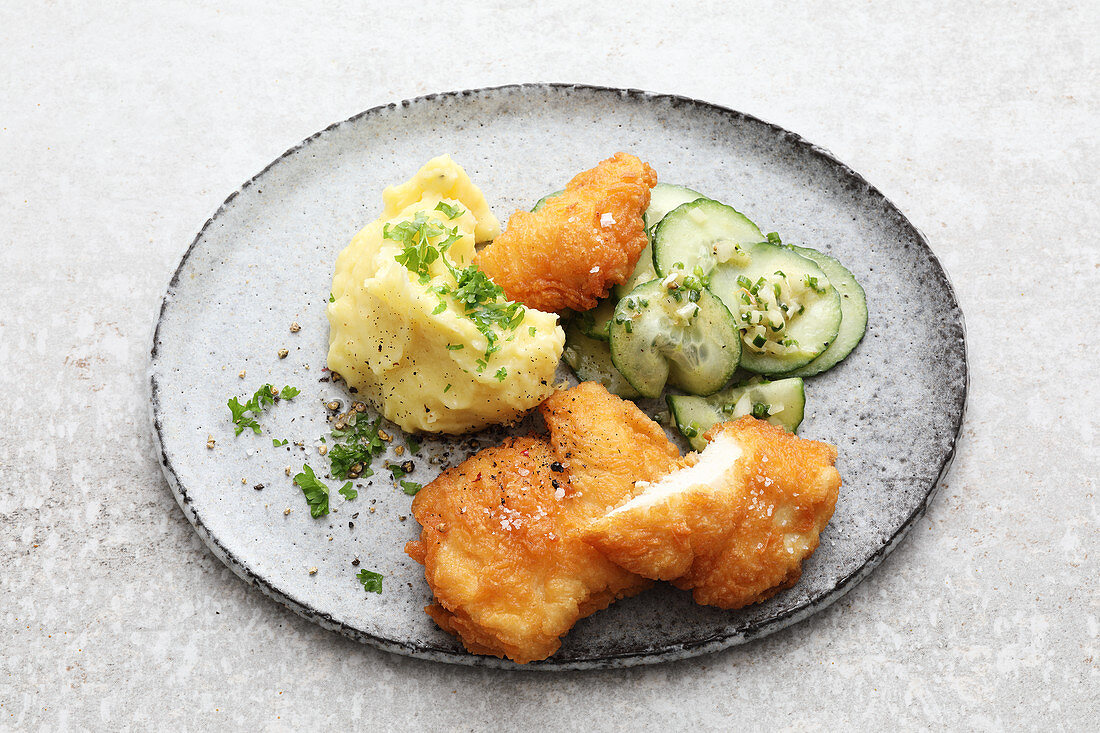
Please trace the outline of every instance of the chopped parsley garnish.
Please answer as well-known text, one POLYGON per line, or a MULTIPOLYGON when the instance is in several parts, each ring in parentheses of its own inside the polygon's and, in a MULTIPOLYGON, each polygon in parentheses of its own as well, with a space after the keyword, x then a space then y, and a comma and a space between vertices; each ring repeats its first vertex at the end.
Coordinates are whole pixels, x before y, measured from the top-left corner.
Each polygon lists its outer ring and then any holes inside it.
POLYGON ((360 571, 356 575, 357 580, 361 583, 365 591, 380 594, 382 593, 382 587, 383 575, 366 569, 360 571))
POLYGON ((358 492, 352 488, 353 482, 349 481, 337 490, 346 500, 352 500, 357 498, 358 492))
POLYGON ((330 291, 329 297, 329 301, 330 303, 335 302, 335 298, 334 296, 330 291))
POLYGON ((533 337, 536 335, 536 329, 534 326, 530 326, 532 327, 529 327, 529 335, 533 337))
POLYGON ((235 435, 239 436, 244 429, 250 428, 258 435, 261 431, 259 423, 254 419, 244 414, 252 408, 251 402, 242 405, 236 397, 232 397, 227 403, 232 415, 232 421, 235 426, 235 435))
MULTIPOLYGON (((457 227, 451 228, 421 212, 417 212, 413 219, 383 226, 383 237, 402 245, 402 250, 394 259, 418 278, 421 284, 426 285, 431 281, 430 266, 439 260, 443 263, 455 281, 453 286, 442 284, 433 285, 430 289, 441 300, 432 315, 438 315, 448 308, 444 297, 449 296, 463 308, 463 315, 472 321, 486 340, 485 359, 500 349, 499 336, 494 327, 504 331, 516 330, 525 317, 525 306, 507 300, 501 287, 494 283, 473 264, 459 270, 445 255, 448 249, 461 238, 457 227)), ((441 202, 437 209, 452 218, 452 207, 441 202)), ((462 348, 461 343, 447 346, 453 351, 462 348)))
POLYGON ((435 210, 442 212, 447 216, 450 221, 465 213, 465 211, 459 207, 450 205, 442 201, 441 200, 435 208, 435 210))
POLYGON ((401 464, 390 464, 385 467, 391 471, 392 477, 396 480, 401 479, 409 474, 407 473, 401 464))
POLYGON ((371 420, 362 413, 354 413, 348 417, 347 427, 333 430, 332 436, 337 442, 328 450, 331 466, 330 471, 333 476, 339 479, 348 478, 350 473, 354 473, 358 476, 370 476, 373 472, 368 468, 374 457, 385 451, 385 446, 379 435, 382 417, 371 420), (354 470, 357 465, 360 470, 354 470))
POLYGON ((411 481, 401 481, 400 484, 405 494, 412 496, 417 494, 422 487, 421 484, 411 481))
POLYGON ((770 405, 765 403, 754 403, 752 407, 752 417, 759 419, 766 419, 769 415, 770 405))
POLYGON ((297 388, 286 386, 280 391, 276 391, 272 384, 264 384, 260 389, 256 391, 250 400, 243 404, 235 397, 229 398, 227 405, 231 412, 231 420, 235 427, 235 435, 239 435, 246 429, 252 429, 255 434, 261 434, 261 428, 254 416, 259 416, 265 408, 274 405, 278 399, 284 399, 291 400, 301 392, 297 388), (252 413, 251 417, 246 413, 252 413))
POLYGON ((419 452, 420 446, 419 442, 412 436, 406 436, 405 442, 407 448, 411 454, 415 455, 419 452))
POLYGON ((279 447, 287 445, 289 439, 284 439, 280 440, 276 439, 272 439, 272 445, 275 447, 279 447))
POLYGON ((507 375, 507 368, 502 367, 495 373, 494 377, 499 381, 502 382, 506 379, 507 375))
POLYGON ((449 228, 433 218, 429 218, 424 212, 417 212, 415 219, 403 221, 397 224, 386 224, 383 229, 383 237, 397 242, 403 246, 402 252, 395 256, 396 261, 414 274, 418 275, 422 284, 427 284, 430 277, 429 267, 455 242, 460 239, 457 228, 449 228), (432 240, 447 235, 445 240, 433 242, 432 240))
POLYGON ((295 475, 293 480, 302 490, 310 509, 311 517, 316 518, 329 514, 329 490, 328 486, 316 478, 313 470, 308 464, 304 464, 302 472, 295 475))

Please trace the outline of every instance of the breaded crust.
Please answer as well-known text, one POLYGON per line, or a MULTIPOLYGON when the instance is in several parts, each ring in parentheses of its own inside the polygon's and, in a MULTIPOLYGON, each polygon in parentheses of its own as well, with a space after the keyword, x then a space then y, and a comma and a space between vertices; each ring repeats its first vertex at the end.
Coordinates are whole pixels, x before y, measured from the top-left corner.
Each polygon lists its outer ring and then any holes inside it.
POLYGON ((634 495, 636 481, 649 481, 668 473, 679 459, 679 451, 661 428, 632 402, 613 395, 600 383, 584 382, 571 389, 554 393, 538 408, 550 432, 550 441, 558 458, 567 469, 572 487, 570 517, 586 525, 588 521, 605 513, 634 495))
MULTIPOLYGON (((748 417, 713 427, 705 436, 710 442, 705 452, 735 443, 730 459, 718 471, 707 474, 708 482, 693 484, 690 473, 671 472, 663 481, 677 490, 647 504, 636 503, 595 520, 582 532, 586 540, 622 567, 650 578, 670 580, 678 587, 691 590, 697 603, 735 609, 764 600, 799 580, 802 562, 818 547, 820 533, 833 514, 841 479, 834 466, 837 450, 831 445, 799 438, 765 422, 748 417), (683 475, 682 485, 675 483, 683 475)), ((683 466, 691 466, 702 459, 688 457, 683 466)))
POLYGON ((425 609, 441 628, 460 637, 469 652, 507 657, 521 663, 546 658, 560 647, 560 639, 579 619, 646 588, 651 582, 617 566, 580 538, 578 528, 631 495, 635 478, 654 479, 665 472, 676 451, 663 432, 632 404, 609 394, 601 385, 589 383, 552 396, 543 407, 551 440, 528 437, 511 439, 500 446, 484 449, 441 475, 418 492, 411 510, 422 527, 420 538, 405 545, 407 554, 422 565, 436 602, 425 609), (603 468, 586 461, 600 461, 603 468))
POLYGON ((642 216, 649 204, 651 190, 657 180, 654 170, 635 156, 621 152, 572 178, 563 193, 548 199, 537 212, 518 211, 510 217, 506 229, 494 242, 481 250, 476 259, 476 265, 504 290, 508 298, 541 311, 558 312, 566 308, 582 312, 594 307, 598 299, 607 296, 611 287, 625 281, 632 272, 647 241, 642 216))

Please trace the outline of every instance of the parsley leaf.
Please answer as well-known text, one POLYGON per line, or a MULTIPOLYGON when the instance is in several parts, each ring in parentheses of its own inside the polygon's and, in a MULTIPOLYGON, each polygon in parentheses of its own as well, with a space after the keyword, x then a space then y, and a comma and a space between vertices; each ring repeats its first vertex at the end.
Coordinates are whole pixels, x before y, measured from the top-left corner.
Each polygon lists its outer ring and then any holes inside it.
POLYGON ((232 415, 232 421, 235 426, 235 435, 238 436, 247 428, 251 428, 255 434, 260 434, 261 430, 259 423, 254 419, 245 414, 252 409, 253 405, 251 401, 242 405, 236 397, 232 397, 227 403, 232 415))
POLYGON ((272 443, 274 447, 279 447, 287 445, 289 439, 282 439, 281 441, 277 439, 272 439, 272 443))
POLYGON ((330 292, 329 297, 329 301, 330 303, 335 302, 335 298, 332 292, 330 292))
POLYGON ((274 405, 278 399, 284 398, 289 400, 300 394, 300 390, 290 386, 285 386, 281 392, 276 392, 272 384, 264 384, 253 396, 249 401, 243 404, 235 397, 230 398, 227 405, 231 412, 231 419, 235 427, 235 435, 239 436, 245 429, 251 428, 255 434, 261 434, 261 427, 254 417, 250 417, 245 413, 251 413, 255 416, 259 416, 265 408, 274 405))
POLYGON ((304 464, 302 472, 295 475, 293 480, 303 491, 310 509, 311 517, 316 518, 329 514, 329 488, 324 483, 317 479, 312 468, 308 464, 304 464))
POLYGON ((402 478, 408 474, 400 464, 390 464, 385 467, 391 471, 393 479, 397 480, 402 478))
POLYGON ((457 228, 449 229, 437 220, 428 218, 423 212, 417 212, 415 219, 403 221, 395 225, 386 223, 383 230, 383 237, 397 242, 403 246, 402 252, 395 256, 395 260, 412 273, 418 275, 425 284, 430 275, 429 268, 459 237, 457 228), (446 240, 433 243, 431 239, 448 235, 446 240))
POLYGON ((410 481, 401 481, 400 484, 402 487, 405 494, 412 496, 417 494, 422 487, 422 484, 410 481))
POLYGON ((500 382, 502 382, 506 379, 507 375, 507 368, 501 367, 494 375, 496 379, 500 382))
POLYGON ((260 389, 255 392, 249 404, 253 406, 249 408, 255 413, 258 414, 266 407, 274 405, 275 401, 274 387, 270 384, 264 384, 260 389))
POLYGON ((385 447, 378 435, 382 420, 381 416, 371 421, 362 413, 356 413, 348 417, 348 427, 332 431, 333 439, 344 441, 333 445, 328 452, 331 464, 330 473, 338 479, 348 478, 356 465, 361 469, 354 472, 361 476, 373 475, 369 465, 375 456, 383 452, 385 447))
POLYGON ((365 591, 380 594, 382 593, 382 582, 384 576, 379 573, 363 569, 356 576, 357 580, 362 584, 365 591))
POLYGON ((358 492, 352 488, 352 482, 348 481, 337 491, 347 500, 352 500, 357 498, 358 492))
MULTIPOLYGON (((399 243, 403 249, 394 259, 427 286, 430 279, 430 266, 440 259, 456 282, 454 288, 444 285, 431 286, 430 290, 440 296, 449 295, 464 309, 464 315, 472 321, 486 340, 485 358, 500 349, 499 335, 494 329, 515 330, 524 319, 526 310, 523 305, 506 299, 503 289, 472 264, 460 270, 448 260, 445 254, 452 244, 460 239, 457 227, 451 228, 419 211, 413 219, 384 225, 383 237, 399 243)), ((437 210, 450 214, 452 207, 441 203, 437 210)), ((442 299, 435 313, 442 313, 447 307, 442 299)))
POLYGON ((420 445, 418 441, 412 436, 406 436, 405 440, 407 448, 411 454, 416 455, 420 449, 420 445))
POLYGON ((451 206, 441 200, 434 210, 443 212, 447 216, 449 220, 452 220, 466 212, 457 206, 451 206))

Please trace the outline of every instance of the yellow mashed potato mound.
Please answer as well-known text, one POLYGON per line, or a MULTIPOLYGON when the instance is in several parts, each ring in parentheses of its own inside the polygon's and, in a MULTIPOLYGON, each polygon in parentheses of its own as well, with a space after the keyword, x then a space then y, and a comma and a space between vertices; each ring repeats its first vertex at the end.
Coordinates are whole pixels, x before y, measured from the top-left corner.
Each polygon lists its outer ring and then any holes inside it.
POLYGON ((328 313, 330 325, 329 368, 343 377, 362 398, 405 431, 461 433, 515 420, 547 398, 564 345, 564 334, 555 315, 507 303, 480 274, 466 270, 460 294, 457 279, 473 261, 476 242, 492 240, 501 230, 483 195, 459 165, 446 155, 431 159, 411 180, 383 191, 384 211, 380 218, 363 228, 337 258, 328 313), (470 306, 471 291, 483 296, 470 306))

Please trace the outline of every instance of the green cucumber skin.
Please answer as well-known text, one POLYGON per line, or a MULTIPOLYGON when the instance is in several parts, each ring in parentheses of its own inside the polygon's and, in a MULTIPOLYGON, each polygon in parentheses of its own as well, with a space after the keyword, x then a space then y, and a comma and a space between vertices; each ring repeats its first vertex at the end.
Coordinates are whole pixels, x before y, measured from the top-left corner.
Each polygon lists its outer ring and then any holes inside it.
POLYGON ((824 272, 840 296, 842 319, 838 333, 829 347, 809 364, 777 376, 802 377, 814 376, 831 368, 847 357, 864 338, 868 317, 865 291, 849 270, 835 258, 810 248, 789 245, 791 249, 800 255, 817 263, 824 272))
POLYGON ((648 241, 640 256, 633 273, 621 284, 615 286, 614 295, 620 299, 630 293, 634 288, 643 283, 656 278, 656 273, 653 267, 653 237, 656 226, 669 212, 681 204, 707 197, 687 187, 671 184, 659 183, 651 190, 651 201, 643 216, 648 241))
MULTIPOLYGON (((761 275, 768 276, 778 269, 796 277, 812 275, 828 279, 827 275, 814 260, 802 256, 786 246, 760 242, 744 248, 750 259, 749 265, 741 267, 725 264, 715 269, 711 276, 711 290, 732 310, 737 307, 740 288, 736 282, 739 275, 755 281, 761 275)), ((747 371, 764 375, 787 375, 817 359, 835 340, 842 322, 841 299, 835 287, 810 306, 817 309, 814 314, 826 323, 818 333, 809 353, 800 356, 792 355, 779 356, 753 352, 745 347, 742 352, 741 367, 747 371)), ((792 328, 792 338, 799 328, 806 328, 806 320, 792 328)), ((810 340, 799 338, 800 344, 809 345, 810 340)))
POLYGON ((772 382, 755 380, 728 388, 706 398, 687 395, 667 395, 666 400, 678 429, 688 440, 694 450, 703 450, 707 444, 702 435, 715 424, 737 419, 745 415, 738 413, 727 415, 721 408, 725 405, 734 405, 747 391, 750 395, 750 403, 783 401, 786 405, 783 411, 767 418, 767 422, 784 428, 795 434, 804 417, 805 399, 804 382, 798 378, 789 378, 772 382), (698 426, 698 433, 693 437, 687 437, 687 427, 694 420, 698 426))
POLYGON ((559 190, 546 195, 539 199, 531 209, 530 211, 533 213, 541 209, 547 200, 554 197, 564 193, 564 188, 563 190, 559 190))
MULTIPOLYGON (((720 352, 712 357, 726 368, 714 373, 704 368, 693 372, 684 371, 681 361, 643 342, 646 311, 662 308, 660 303, 669 297, 669 291, 658 281, 654 280, 639 286, 626 298, 620 300, 610 326, 610 348, 612 362, 625 379, 643 396, 652 398, 659 397, 666 383, 696 394, 710 394, 722 388, 736 371, 741 351, 740 335, 735 321, 724 304, 714 295, 703 289, 698 305, 700 310, 687 328, 681 328, 678 335, 690 334, 692 329, 699 328, 718 330, 724 327, 728 332, 721 338, 715 338, 710 344, 720 352), (627 302, 633 299, 649 300, 650 305, 631 314, 627 302), (628 320, 633 328, 627 330, 628 320)), ((686 300, 676 303, 677 307, 688 304, 686 300)))
POLYGON ((566 325, 566 337, 563 358, 580 382, 591 381, 601 383, 609 392, 625 399, 635 399, 641 396, 614 366, 611 357, 608 342, 591 338, 585 335, 574 322, 566 325))
POLYGON ((692 212, 698 210, 707 213, 708 217, 724 217, 726 222, 715 222, 720 225, 724 223, 731 235, 727 239, 743 245, 765 241, 766 237, 752 221, 732 207, 710 199, 699 199, 679 206, 668 214, 657 224, 653 237, 653 266, 659 277, 664 277, 671 272, 675 263, 682 262, 686 271, 691 272, 695 264, 708 263, 703 269, 709 271, 714 267, 711 249, 713 241, 707 241, 703 249, 695 243, 684 243, 692 227, 700 228, 704 225, 693 222, 692 212))
POLYGON ((578 326, 586 336, 603 341, 609 341, 609 327, 617 302, 615 298, 606 298, 598 303, 594 308, 584 312, 575 314, 572 319, 577 322, 578 326))
POLYGON ((688 202, 708 198, 697 191, 684 186, 674 184, 658 183, 651 191, 650 204, 643 216, 647 232, 651 232, 666 215, 679 206, 688 202))

